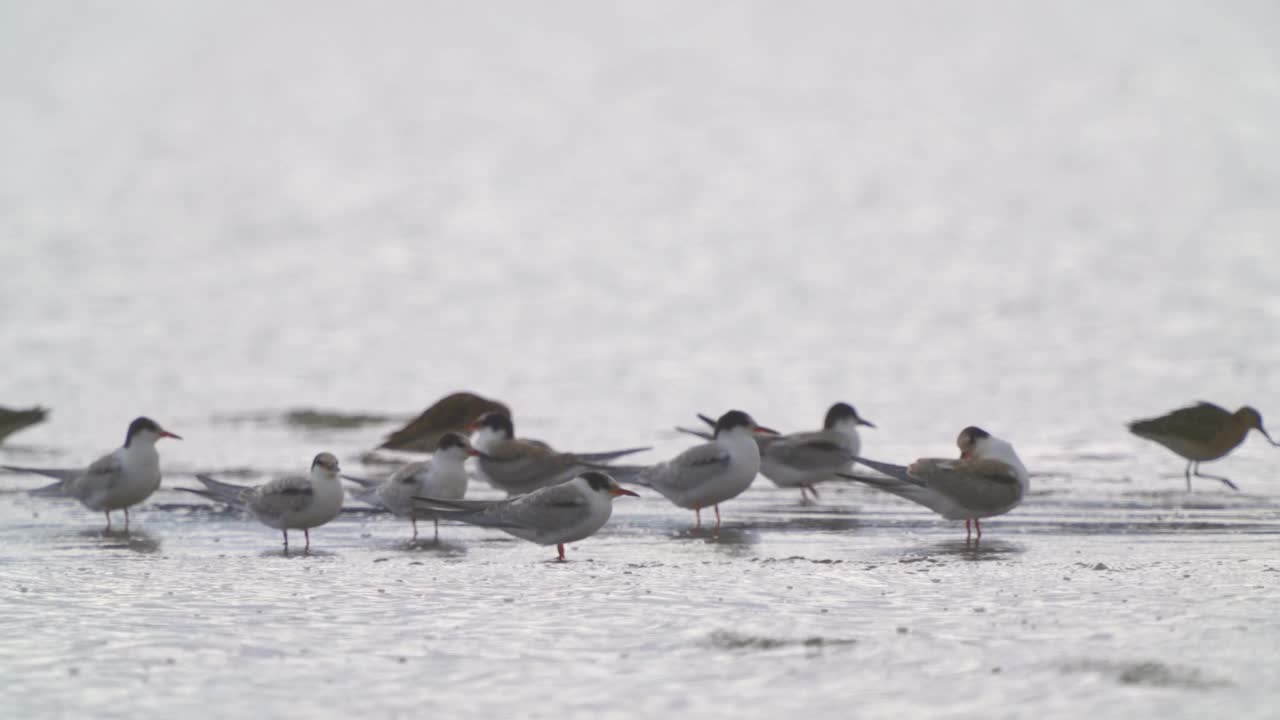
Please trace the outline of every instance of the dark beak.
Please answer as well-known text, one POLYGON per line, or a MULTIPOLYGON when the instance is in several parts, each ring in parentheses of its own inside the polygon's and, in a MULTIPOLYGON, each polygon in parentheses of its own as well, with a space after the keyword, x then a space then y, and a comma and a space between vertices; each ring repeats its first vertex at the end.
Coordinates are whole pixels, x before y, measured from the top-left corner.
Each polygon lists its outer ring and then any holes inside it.
POLYGON ((1257 428, 1260 433, 1274 446, 1280 446, 1280 443, 1276 442, 1263 427, 1259 424, 1257 428))
POLYGON ((861 418, 857 418, 857 424, 860 425, 869 427, 876 428, 877 426, 871 422, 861 418))

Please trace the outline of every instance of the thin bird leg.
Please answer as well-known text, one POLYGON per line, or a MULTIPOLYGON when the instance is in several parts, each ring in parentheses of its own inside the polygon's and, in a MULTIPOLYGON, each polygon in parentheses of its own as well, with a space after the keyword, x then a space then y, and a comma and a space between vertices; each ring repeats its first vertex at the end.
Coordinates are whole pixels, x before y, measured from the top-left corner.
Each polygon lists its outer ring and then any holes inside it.
POLYGON ((695 515, 696 519, 695 530, 701 530, 700 512, 700 508, 695 508, 695 515))
POLYGON ((720 529, 721 525, 721 519, 718 507, 718 504, 713 505, 716 517, 715 530, 717 534, 720 529))
POLYGON ((982 534, 980 523, 980 519, 975 518, 974 523, 976 530, 976 538, 979 539, 981 538, 982 534))
POLYGON ((1199 470, 1199 463, 1196 463, 1195 475, 1202 478, 1219 480, 1234 490, 1239 490, 1239 488, 1229 479, 1225 477, 1214 475, 1201 473, 1199 470))
POLYGON ((124 508, 125 524, 125 532, 127 533, 129 529, 129 524, 130 520, 128 508, 124 508))
POLYGON ((283 538, 284 551, 287 556, 289 548, 288 539, 288 535, 287 530, 282 530, 283 538))
POLYGON ((1191 475, 1192 469, 1195 464, 1195 461, 1189 461, 1184 471, 1184 473, 1186 480, 1186 491, 1189 492, 1191 491, 1191 475))
POLYGON ((304 553, 309 553, 309 529, 304 529, 304 539, 305 537, 304 553))
POLYGON ((411 517, 412 528, 413 528, 412 540, 416 541, 418 538, 418 530, 416 522, 416 517, 411 517))
POLYGON ((806 486, 800 485, 800 490, 802 498, 801 501, 801 505, 804 505, 808 503, 808 500, 806 486))
POLYGON ((104 532, 109 532, 111 529, 111 520, 110 511, 104 511, 106 518, 106 527, 104 532))
POLYGON ((433 516, 434 530, 434 541, 437 545, 439 542, 439 529, 438 516, 433 516))
POLYGON ((969 542, 971 538, 971 521, 966 518, 965 528, 966 526, 966 542, 969 542))
POLYGON ((562 562, 566 561, 565 553, 565 549, 563 544, 557 544, 558 554, 558 560, 562 562))

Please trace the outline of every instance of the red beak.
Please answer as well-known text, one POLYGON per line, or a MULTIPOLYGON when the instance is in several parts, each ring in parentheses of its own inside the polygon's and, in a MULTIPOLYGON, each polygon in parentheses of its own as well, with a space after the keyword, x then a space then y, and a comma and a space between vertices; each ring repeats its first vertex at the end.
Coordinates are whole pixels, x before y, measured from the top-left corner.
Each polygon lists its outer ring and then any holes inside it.
POLYGON ((171 438, 181 440, 184 438, 176 434, 163 430, 159 433, 161 438, 171 438))
POLYGON ((473 448, 469 448, 467 454, 471 457, 479 457, 483 454, 473 448))
POLYGON ((752 432, 759 434, 775 435, 779 435, 780 433, 773 429, 763 426, 756 426, 752 432))
POLYGON ((639 497, 638 493, 619 487, 615 487, 610 489, 610 494, 614 496, 628 496, 639 497))

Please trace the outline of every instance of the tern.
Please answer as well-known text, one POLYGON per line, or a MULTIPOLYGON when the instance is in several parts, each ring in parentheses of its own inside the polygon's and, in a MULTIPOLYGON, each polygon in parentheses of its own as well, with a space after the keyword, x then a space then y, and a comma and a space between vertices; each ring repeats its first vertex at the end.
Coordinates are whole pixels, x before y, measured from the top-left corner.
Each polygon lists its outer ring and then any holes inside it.
POLYGON ((721 523, 719 504, 737 496, 747 489, 760 469, 760 451, 755 438, 761 434, 777 435, 776 431, 759 425, 747 413, 737 410, 725 412, 716 422, 713 437, 709 442, 689 448, 669 461, 650 466, 621 467, 616 470, 623 481, 651 487, 677 506, 695 511, 696 528, 701 528, 700 510, 707 507, 714 507, 716 518, 715 530, 719 530, 721 523))
POLYGON ((636 496, 634 492, 620 487, 611 477, 599 471, 585 471, 567 482, 539 489, 527 494, 496 501, 453 500, 422 496, 413 498, 419 510, 442 512, 447 518, 479 526, 497 528, 514 536, 542 545, 557 545, 559 562, 565 560, 565 544, 579 541, 596 533, 611 518, 613 498, 619 496, 636 496))
POLYGON ((1241 444, 1250 430, 1256 429, 1274 446, 1280 446, 1265 430, 1260 413, 1252 407, 1244 406, 1232 413, 1217 405, 1201 401, 1197 405, 1179 409, 1160 417, 1135 421, 1128 426, 1133 434, 1164 446, 1188 461, 1184 472, 1188 492, 1191 491, 1191 476, 1219 480, 1232 489, 1239 489, 1231 480, 1225 477, 1199 473, 1199 463, 1222 458, 1241 444))
POLYGON ((514 496, 565 482, 590 469, 609 470, 601 464, 623 456, 650 449, 645 447, 593 453, 574 453, 558 452, 540 442, 516 438, 513 423, 509 415, 499 412, 488 412, 466 429, 474 431, 472 444, 479 454, 477 461, 477 474, 495 488, 514 496))
POLYGON ((338 459, 326 451, 315 456, 308 476, 293 476, 281 477, 255 487, 237 485, 219 481, 205 475, 195 475, 206 488, 202 489, 178 488, 189 492, 248 511, 262 524, 283 531, 284 549, 288 554, 288 531, 302 529, 305 537, 304 553, 309 551, 309 529, 321 526, 334 519, 340 512, 343 501, 343 488, 340 481, 338 459))
POLYGON ((417 519, 432 519, 435 524, 435 537, 438 542, 438 512, 415 509, 413 496, 425 496, 449 500, 459 500, 465 496, 468 485, 468 479, 465 462, 468 457, 478 455, 463 436, 456 433, 447 433, 441 437, 437 448, 431 459, 406 465, 384 480, 372 480, 343 475, 343 478, 361 485, 361 489, 348 491, 352 498, 383 508, 400 517, 407 517, 412 521, 414 541, 418 538, 417 519))
POLYGON ((970 520, 976 530, 977 538, 981 537, 980 519, 1007 513, 1021 502, 1029 488, 1029 475, 1010 443, 994 436, 981 428, 970 426, 961 431, 956 442, 961 452, 960 460, 923 458, 906 467, 859 458, 854 460, 889 477, 875 477, 837 473, 841 477, 859 481, 925 506, 951 520, 965 520, 967 541, 970 537, 970 520))
POLYGON ((13 471, 34 473, 58 479, 57 483, 32 491, 36 495, 73 497, 89 509, 105 513, 107 522, 106 530, 111 530, 111 511, 124 510, 125 530, 129 528, 129 507, 147 499, 160 485, 161 475, 156 444, 162 438, 182 439, 146 417, 138 417, 130 423, 123 446, 95 461, 86 468, 74 469, 47 469, 12 466, 0 466, 13 471))
MULTIPOLYGON (((815 501, 819 496, 815 484, 836 479, 835 472, 852 470, 852 458, 860 454, 861 442, 857 428, 862 426, 875 428, 874 424, 860 417, 854 407, 848 403, 838 402, 829 407, 825 417, 822 430, 781 435, 756 434, 755 438, 760 450, 760 473, 781 488, 800 488, 803 504, 811 493, 815 501)), ((679 431, 710 439, 711 433, 678 427, 679 431)), ((700 413, 699 418, 714 427, 715 421, 700 413)))

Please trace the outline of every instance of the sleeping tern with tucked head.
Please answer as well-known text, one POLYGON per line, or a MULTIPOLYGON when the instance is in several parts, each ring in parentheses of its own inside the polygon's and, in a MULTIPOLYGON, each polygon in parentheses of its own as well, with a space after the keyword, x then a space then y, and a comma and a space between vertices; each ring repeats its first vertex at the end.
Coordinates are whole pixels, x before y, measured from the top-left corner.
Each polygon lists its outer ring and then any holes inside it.
POLYGON ((887 477, 879 477, 838 473, 842 477, 862 482, 925 506, 950 520, 965 520, 967 541, 970 536, 970 523, 981 538, 980 519, 1007 513, 1021 502, 1029 488, 1029 475, 1011 444, 974 425, 961 430, 956 442, 962 454, 958 460, 922 458, 907 467, 858 458, 856 462, 883 473, 887 477))

